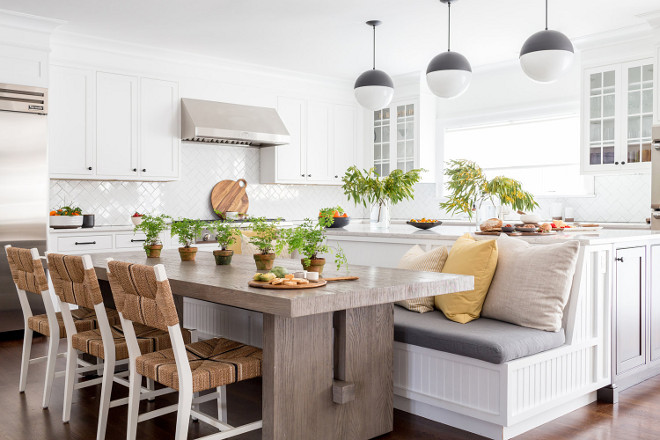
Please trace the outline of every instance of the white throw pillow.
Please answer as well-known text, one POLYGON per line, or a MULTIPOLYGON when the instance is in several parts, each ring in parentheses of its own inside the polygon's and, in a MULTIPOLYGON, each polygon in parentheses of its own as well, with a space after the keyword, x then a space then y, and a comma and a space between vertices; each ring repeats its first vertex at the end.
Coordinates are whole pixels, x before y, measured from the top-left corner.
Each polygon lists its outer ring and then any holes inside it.
MULTIPOLYGON (((398 268, 418 271, 441 272, 448 256, 447 248, 443 246, 439 247, 427 252, 422 249, 419 245, 415 245, 402 257, 398 264, 398 268)), ((400 301, 395 303, 409 310, 421 313, 429 312, 434 310, 434 296, 400 301)))
POLYGON ((564 308, 569 298, 579 250, 579 242, 574 240, 555 244, 541 245, 532 245, 522 240, 502 235, 497 240, 499 252, 497 267, 483 306, 482 317, 500 320, 526 327, 555 332, 561 329, 564 308))

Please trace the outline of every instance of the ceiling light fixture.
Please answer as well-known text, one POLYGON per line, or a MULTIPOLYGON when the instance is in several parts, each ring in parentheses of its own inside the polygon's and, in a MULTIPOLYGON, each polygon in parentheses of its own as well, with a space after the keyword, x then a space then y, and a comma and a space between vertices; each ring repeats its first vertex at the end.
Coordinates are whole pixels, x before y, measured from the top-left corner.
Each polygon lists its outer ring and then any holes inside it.
POLYGON ((459 53, 451 51, 451 4, 458 0, 439 0, 448 5, 448 50, 434 57, 428 65, 426 77, 428 85, 432 92, 437 96, 443 98, 452 98, 458 96, 467 90, 471 80, 472 74, 471 66, 466 57, 459 53))
POLYGON ((355 97, 360 105, 366 108, 374 111, 379 110, 389 105, 393 97, 394 87, 391 77, 385 72, 375 68, 376 60, 376 26, 380 25, 382 21, 376 20, 370 20, 365 23, 373 28, 373 69, 363 72, 357 79, 354 86, 355 97))
POLYGON ((574 49, 570 40, 567 36, 560 32, 552 30, 548 30, 548 0, 545 0, 545 30, 535 33, 525 41, 520 53, 520 60, 521 66, 526 75, 535 81, 547 83, 555 81, 565 72, 566 72, 572 63, 574 54, 574 49))

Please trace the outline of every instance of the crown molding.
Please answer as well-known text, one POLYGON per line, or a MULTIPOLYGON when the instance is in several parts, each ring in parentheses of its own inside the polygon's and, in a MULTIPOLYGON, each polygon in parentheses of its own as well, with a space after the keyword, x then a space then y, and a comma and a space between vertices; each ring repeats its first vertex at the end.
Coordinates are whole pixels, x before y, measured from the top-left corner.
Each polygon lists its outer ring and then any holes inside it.
POLYGON ((13 11, 0 9, 0 26, 36 32, 50 34, 58 27, 66 23, 66 21, 55 19, 47 18, 13 11))

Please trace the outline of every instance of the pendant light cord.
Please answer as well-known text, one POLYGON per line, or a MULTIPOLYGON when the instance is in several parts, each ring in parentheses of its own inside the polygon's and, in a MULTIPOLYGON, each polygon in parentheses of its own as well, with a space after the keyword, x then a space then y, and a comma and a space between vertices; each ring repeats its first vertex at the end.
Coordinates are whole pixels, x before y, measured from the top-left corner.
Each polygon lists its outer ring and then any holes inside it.
POLYGON ((451 48, 451 1, 449 1, 447 2, 448 8, 448 51, 451 51, 450 46, 451 48))
POLYGON ((373 25, 373 65, 372 70, 375 70, 376 52, 376 27, 377 26, 373 25))
POLYGON ((548 0, 545 0, 545 30, 548 30, 548 0))

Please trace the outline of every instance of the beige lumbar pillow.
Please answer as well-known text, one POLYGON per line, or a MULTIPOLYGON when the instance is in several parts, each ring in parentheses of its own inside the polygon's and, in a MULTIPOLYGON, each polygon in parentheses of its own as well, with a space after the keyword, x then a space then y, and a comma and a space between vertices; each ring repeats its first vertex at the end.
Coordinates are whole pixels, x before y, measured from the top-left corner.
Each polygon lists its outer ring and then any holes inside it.
MULTIPOLYGON (((441 272, 448 255, 447 247, 442 246, 427 252, 422 249, 419 245, 415 245, 399 260, 398 268, 418 271, 441 272)), ((433 311, 434 307, 434 296, 429 297, 407 300, 397 302, 395 303, 409 310, 421 313, 433 311)))
POLYGON ((543 245, 532 245, 522 240, 503 235, 497 239, 499 252, 497 268, 483 307, 482 316, 508 322, 526 327, 555 332, 561 329, 564 308, 569 297, 579 249, 579 242, 574 240, 562 243, 543 245))

